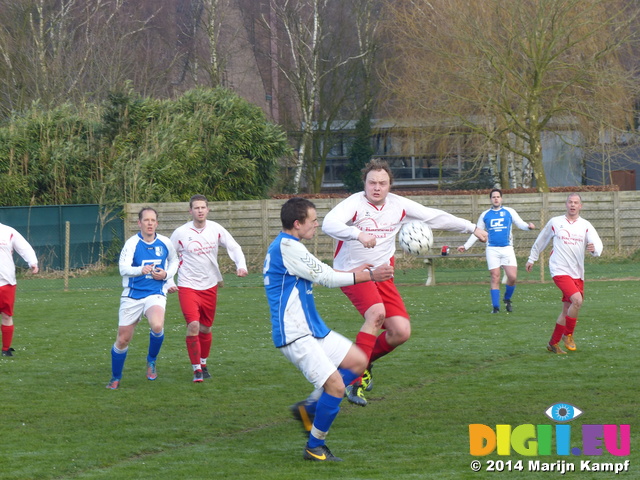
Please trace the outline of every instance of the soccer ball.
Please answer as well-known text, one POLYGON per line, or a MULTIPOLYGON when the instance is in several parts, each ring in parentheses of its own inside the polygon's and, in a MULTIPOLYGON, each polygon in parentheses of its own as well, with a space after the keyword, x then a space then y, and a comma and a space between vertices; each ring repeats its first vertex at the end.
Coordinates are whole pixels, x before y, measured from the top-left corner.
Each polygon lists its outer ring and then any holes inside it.
POLYGON ((414 255, 426 255, 433 244, 433 234, 431 228, 425 223, 417 221, 414 221, 404 224, 401 228, 398 234, 398 239, 400 247, 407 253, 414 255))

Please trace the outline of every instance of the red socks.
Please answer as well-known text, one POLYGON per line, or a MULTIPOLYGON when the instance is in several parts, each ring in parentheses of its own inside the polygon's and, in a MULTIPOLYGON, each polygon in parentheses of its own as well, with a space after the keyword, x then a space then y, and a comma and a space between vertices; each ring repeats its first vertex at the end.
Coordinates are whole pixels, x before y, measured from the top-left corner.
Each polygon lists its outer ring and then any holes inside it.
POLYGON ((386 342, 386 337, 387 331, 383 331, 377 338, 372 354, 370 358, 370 363, 393 351, 397 347, 389 345, 387 341, 386 342))
MULTIPOLYGON (((387 354, 396 349, 386 341, 386 336, 387 332, 384 331, 378 336, 362 332, 359 332, 356 337, 356 345, 370 358, 370 363, 387 354)), ((351 384, 357 383, 361 381, 361 376, 357 379, 351 384)))
POLYGON ((558 343, 561 339, 563 335, 572 335, 574 331, 577 322, 577 318, 566 316, 565 321, 566 325, 561 325, 556 323, 555 328, 550 341, 550 345, 554 345, 558 343))
POLYGON ((189 357, 192 365, 200 365, 201 353, 200 343, 197 336, 186 336, 186 344, 189 357))
POLYGON ((577 318, 574 318, 567 316, 565 318, 566 323, 565 330, 565 335, 572 335, 574 331, 577 322, 577 318))
POLYGON ((367 358, 372 358, 371 357, 377 338, 375 335, 363 332, 359 332, 356 337, 356 342, 355 340, 356 345, 364 352, 367 358))
POLYGON ((11 347, 14 330, 14 325, 1 325, 2 341, 2 350, 7 350, 11 347))
MULTIPOLYGON (((198 335, 200 346, 201 353, 200 351, 201 358, 205 358, 205 359, 209 357, 212 343, 212 332, 204 333, 200 332, 198 335)), ((200 359, 197 360, 200 362, 200 359)))
POLYGON ((555 323, 555 328, 550 340, 550 345, 555 345, 560 342, 561 338, 565 333, 566 326, 555 323))
POLYGON ((212 332, 204 333, 200 332, 198 335, 190 336, 186 336, 186 344, 189 357, 192 365, 200 365, 201 359, 205 359, 209 356, 212 343, 212 332))

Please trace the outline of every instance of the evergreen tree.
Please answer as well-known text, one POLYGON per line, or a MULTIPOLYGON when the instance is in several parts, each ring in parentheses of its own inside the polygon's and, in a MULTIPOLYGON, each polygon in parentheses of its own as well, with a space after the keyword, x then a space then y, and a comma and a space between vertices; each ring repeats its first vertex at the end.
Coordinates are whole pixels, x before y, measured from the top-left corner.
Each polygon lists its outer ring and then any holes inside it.
POLYGON ((353 193, 360 191, 364 188, 361 176, 361 171, 370 160, 374 152, 371 143, 371 122, 369 114, 364 111, 356 125, 355 134, 355 139, 349 151, 348 161, 343 181, 345 187, 348 192, 353 193))

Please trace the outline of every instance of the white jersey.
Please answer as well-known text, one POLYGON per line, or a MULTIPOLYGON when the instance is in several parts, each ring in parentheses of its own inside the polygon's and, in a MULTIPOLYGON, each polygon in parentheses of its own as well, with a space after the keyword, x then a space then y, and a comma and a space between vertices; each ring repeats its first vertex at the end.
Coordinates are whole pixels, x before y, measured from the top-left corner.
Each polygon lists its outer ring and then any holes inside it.
POLYGON ((549 260, 550 276, 567 275, 575 279, 584 279, 584 260, 587 243, 594 243, 595 250, 591 256, 600 256, 603 249, 603 244, 597 232, 590 222, 580 217, 574 221, 570 221, 563 215, 552 218, 541 231, 531 249, 528 263, 534 263, 542 252, 553 238, 553 245, 549 260))
POLYGON ((452 231, 463 233, 473 233, 475 225, 469 221, 455 216, 441 210, 427 207, 407 198, 392 193, 388 194, 384 205, 378 206, 371 204, 366 198, 364 192, 359 192, 348 197, 333 208, 325 217, 322 224, 323 232, 338 240, 334 257, 334 269, 347 271, 366 263, 370 263, 375 267, 390 263, 390 259, 394 256, 396 248, 395 237, 403 224, 412 221, 422 221, 428 224, 432 229, 452 231), (366 248, 356 239, 363 232, 376 236, 376 244, 374 248, 366 248))
POLYGON ((38 266, 38 261, 35 251, 23 236, 18 231, 11 227, 0 223, 0 286, 7 285, 16 285, 16 280, 15 265, 13 257, 14 250, 21 256, 30 267, 38 266))
POLYGON ((218 263, 218 254, 219 246, 225 247, 229 256, 238 269, 247 269, 245 257, 241 247, 227 230, 219 224, 213 221, 207 220, 205 226, 200 229, 195 227, 193 221, 188 222, 175 230, 171 236, 171 241, 177 251, 180 261, 178 272, 178 287, 185 287, 197 290, 205 290, 216 286, 223 278, 218 263))

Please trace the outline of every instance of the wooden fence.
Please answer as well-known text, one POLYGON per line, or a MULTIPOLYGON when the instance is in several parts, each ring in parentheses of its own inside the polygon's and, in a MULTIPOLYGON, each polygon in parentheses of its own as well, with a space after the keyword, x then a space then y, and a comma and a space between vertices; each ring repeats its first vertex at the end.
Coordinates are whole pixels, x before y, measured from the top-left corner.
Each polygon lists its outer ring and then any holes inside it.
MULTIPOLYGON (((583 203, 582 216, 593 224, 604 242, 604 256, 626 255, 640 248, 640 191, 612 191, 608 192, 581 192, 583 203)), ((226 227, 243 248, 248 264, 254 268, 261 266, 268 245, 281 229, 280 208, 284 200, 267 199, 254 201, 210 202, 211 211, 208 218, 226 227)), ((552 217, 563 214, 568 193, 549 193, 545 194, 515 194, 505 195, 505 205, 514 208, 525 221, 534 223, 538 229, 532 231, 524 231, 514 228, 514 245, 518 256, 526 256, 541 227, 552 217)), ((137 214, 142 207, 150 206, 159 211, 159 233, 170 236, 174 229, 191 219, 188 203, 125 204, 125 240, 138 231, 137 214)), ((475 222, 480 214, 491 206, 488 194, 478 195, 437 195, 413 196, 409 198, 429 207, 441 209, 455 215, 475 222)), ((319 231, 313 240, 305 244, 316 256, 324 260, 331 260, 334 246, 334 240, 319 231)), ((435 242, 434 250, 439 251, 442 245, 457 247, 465 242, 469 235, 434 231, 435 242)), ((320 223, 326 213, 343 199, 312 199, 316 206, 320 223)), ((480 253, 485 249, 479 242, 470 251, 480 253)), ((221 265, 228 261, 225 255, 221 255, 221 265)))

